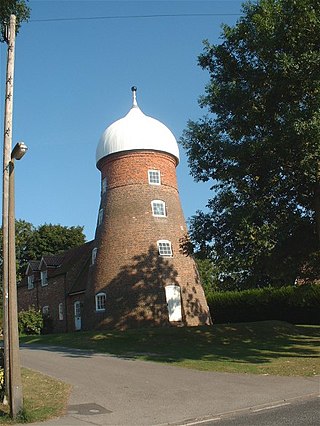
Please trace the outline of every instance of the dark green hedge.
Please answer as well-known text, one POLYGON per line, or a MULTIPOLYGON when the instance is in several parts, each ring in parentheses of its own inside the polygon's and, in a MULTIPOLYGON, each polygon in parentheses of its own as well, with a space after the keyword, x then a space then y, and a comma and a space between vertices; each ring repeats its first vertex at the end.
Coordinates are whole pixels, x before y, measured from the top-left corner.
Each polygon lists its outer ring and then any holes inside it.
POLYGON ((304 285, 296 287, 291 286, 278 288, 271 288, 255 289, 240 291, 216 292, 210 292, 207 296, 208 303, 214 323, 242 322, 246 322, 268 320, 278 320, 285 321, 296 324, 320 324, 320 285, 304 285))

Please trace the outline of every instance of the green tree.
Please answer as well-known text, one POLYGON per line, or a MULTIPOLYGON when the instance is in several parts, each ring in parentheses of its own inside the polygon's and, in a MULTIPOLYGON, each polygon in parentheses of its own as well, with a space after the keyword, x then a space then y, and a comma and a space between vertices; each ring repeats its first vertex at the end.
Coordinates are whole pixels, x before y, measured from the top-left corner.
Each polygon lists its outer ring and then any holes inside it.
MULTIPOLYGON (((19 281, 22 275, 25 271, 27 264, 30 259, 30 248, 33 243, 34 233, 36 229, 32 224, 23 220, 16 220, 15 224, 16 246, 17 271, 17 277, 19 281)), ((1 240, 2 243, 2 237, 1 240)))
POLYGON ((218 276, 216 268, 214 263, 209 259, 207 259, 195 258, 195 259, 203 288, 206 294, 212 291, 217 290, 219 289, 218 280, 218 276))
MULTIPOLYGON (((29 260, 40 260, 43 255, 50 254, 56 254, 81 245, 85 243, 85 236, 83 232, 83 227, 79 226, 73 226, 69 227, 60 225, 46 224, 34 227, 31 223, 21 220, 16 220, 16 246, 17 268, 17 275, 19 280, 24 273, 29 260)), ((1 251, 0 264, 2 268, 2 229, 0 229, 0 237, 1 251)))
POLYGON ((293 282, 297 274, 320 247, 320 0, 261 0, 243 5, 243 15, 233 27, 223 25, 221 45, 212 45, 205 40, 203 53, 199 57, 199 65, 209 72, 210 80, 200 101, 200 106, 208 109, 208 114, 196 122, 190 120, 182 138, 182 144, 186 148, 192 173, 197 181, 212 181, 213 196, 208 203, 209 213, 198 212, 191 220, 191 236, 200 251, 211 257, 219 269, 220 279, 245 287, 293 282))
POLYGON ((30 16, 30 9, 27 5, 27 1, 23 0, 1 0, 0 5, 0 42, 4 41, 5 24, 10 22, 10 15, 12 14, 16 15, 16 33, 18 33, 22 22, 28 20, 30 16))
POLYGON ((35 229, 31 243, 29 247, 29 258, 38 259, 45 254, 54 254, 62 252, 74 247, 82 245, 85 241, 85 237, 83 233, 83 227, 79 226, 73 226, 69 227, 60 225, 48 224, 44 224, 35 229))

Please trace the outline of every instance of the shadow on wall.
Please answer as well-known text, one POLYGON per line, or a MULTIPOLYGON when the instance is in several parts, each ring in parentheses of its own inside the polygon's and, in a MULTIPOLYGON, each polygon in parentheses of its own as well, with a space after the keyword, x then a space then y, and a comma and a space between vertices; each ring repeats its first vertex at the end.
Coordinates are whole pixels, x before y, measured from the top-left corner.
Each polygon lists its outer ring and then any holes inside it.
MULTIPOLYGON (((165 290, 165 285, 180 285, 177 279, 178 273, 169 259, 159 256, 157 248, 152 245, 147 252, 133 257, 131 264, 123 266, 118 274, 105 288, 99 291, 106 291, 106 311, 102 313, 96 313, 97 317, 97 328, 107 328, 114 327, 122 329, 137 327, 154 326, 166 326, 170 325, 165 290)), ((185 307, 188 311, 188 315, 199 316, 202 312, 201 306, 197 298, 195 285, 191 285, 187 288, 181 290, 187 293, 183 298, 187 306, 185 307)), ((184 311, 182 309, 182 319, 186 324, 184 311)))
POLYGON ((188 325, 196 326, 201 325, 212 325, 212 321, 209 310, 201 283, 200 278, 195 262, 194 261, 193 268, 193 273, 194 281, 189 282, 187 281, 185 286, 183 286, 182 291, 184 301, 184 310, 188 325))

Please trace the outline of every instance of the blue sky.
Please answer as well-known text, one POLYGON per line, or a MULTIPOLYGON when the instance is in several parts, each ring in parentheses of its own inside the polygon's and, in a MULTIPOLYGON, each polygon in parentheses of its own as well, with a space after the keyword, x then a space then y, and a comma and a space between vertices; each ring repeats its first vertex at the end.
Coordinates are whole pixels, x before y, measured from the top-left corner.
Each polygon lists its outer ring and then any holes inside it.
MULTIPOLYGON (((32 10, 30 22, 23 25, 16 41, 13 147, 17 141, 23 140, 29 147, 27 155, 16 166, 16 217, 30 222, 37 226, 44 223, 60 224, 65 226, 82 225, 88 240, 94 237, 100 194, 100 174, 95 165, 95 152, 98 141, 105 128, 128 112, 131 106, 131 85, 138 86, 138 103, 143 112, 163 122, 179 139, 189 119, 197 119, 205 113, 198 105, 198 99, 209 79, 208 74, 197 66, 197 57, 202 51, 202 39, 218 44, 222 23, 234 24, 239 17, 242 1, 217 1, 55 1, 35 0, 28 2, 32 10), (150 15, 175 15, 179 14, 205 14, 201 16, 131 17, 150 15), (104 19, 81 19, 96 17, 104 19)), ((195 183, 189 173, 186 156, 180 146, 181 161, 177 171, 181 200, 186 219, 205 207, 210 194, 210 184, 195 183)), ((7 45, 0 44, 0 73, 1 119, 3 124, 6 59, 7 45)))

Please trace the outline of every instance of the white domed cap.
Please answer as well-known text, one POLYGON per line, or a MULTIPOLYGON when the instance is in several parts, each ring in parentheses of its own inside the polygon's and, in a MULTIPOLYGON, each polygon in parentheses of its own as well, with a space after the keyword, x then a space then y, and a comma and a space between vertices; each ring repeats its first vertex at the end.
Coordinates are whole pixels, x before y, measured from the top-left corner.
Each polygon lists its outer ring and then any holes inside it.
POLYGON ((103 158, 114 153, 125 151, 140 150, 153 150, 168 153, 174 156, 179 163, 179 150, 177 142, 173 134, 164 124, 157 120, 144 114, 137 105, 136 98, 136 88, 132 87, 133 97, 133 105, 127 115, 113 123, 105 130, 100 139, 96 152, 96 164, 103 158))

